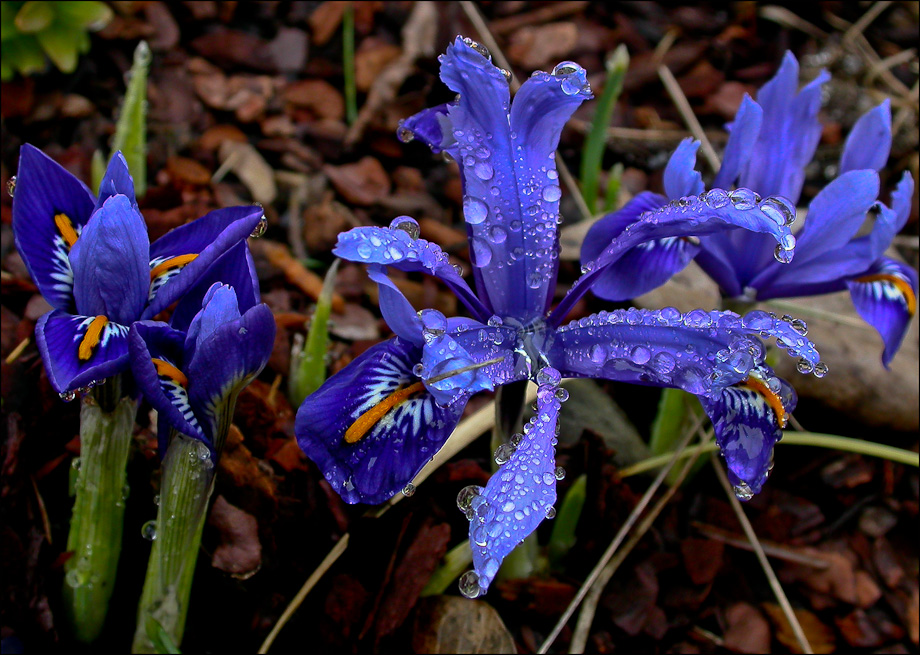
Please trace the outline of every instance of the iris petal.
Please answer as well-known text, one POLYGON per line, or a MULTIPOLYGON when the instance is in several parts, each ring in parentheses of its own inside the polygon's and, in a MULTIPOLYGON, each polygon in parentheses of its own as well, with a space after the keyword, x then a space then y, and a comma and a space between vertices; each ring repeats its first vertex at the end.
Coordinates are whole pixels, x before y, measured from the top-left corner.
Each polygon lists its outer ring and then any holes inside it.
POLYGON ((905 337, 910 320, 916 312, 918 285, 918 274, 911 266, 888 258, 883 258, 861 276, 847 282, 854 305, 861 317, 874 327, 880 334, 884 342, 883 363, 887 368, 905 337))
MULTIPOLYGON (((273 347, 276 327, 271 310, 263 303, 250 309, 240 317, 215 326, 206 337, 208 318, 203 319, 199 340, 192 359, 187 364, 189 401, 204 432, 218 448, 230 425, 232 409, 239 393, 267 364, 273 347)), ((215 295, 221 306, 213 316, 228 318, 233 312, 219 296, 224 295, 222 291, 215 295)), ((211 303, 201 313, 208 314, 211 303)))
POLYGON ((234 246, 248 238, 259 224, 263 216, 261 208, 253 206, 244 206, 215 210, 192 222, 174 229, 150 245, 149 289, 148 298, 150 303, 142 318, 151 318, 180 298, 217 259, 234 246))
POLYGON ((796 396, 791 386, 783 380, 774 376, 767 367, 761 367, 754 376, 742 384, 726 388, 717 396, 699 398, 713 425, 717 442, 728 467, 729 477, 739 498, 746 501, 760 491, 772 467, 773 446, 782 436, 782 427, 786 422, 786 415, 795 410, 796 396))
POLYGON ((159 450, 161 457, 165 455, 169 430, 161 428, 172 428, 188 436, 202 440, 212 447, 210 441, 203 433, 189 401, 188 390, 188 380, 182 369, 184 365, 183 354, 185 334, 158 322, 150 321, 141 321, 133 324, 128 340, 132 374, 141 392, 158 414, 159 450))
POLYGON ((701 174, 695 169, 697 153, 701 143, 691 138, 687 138, 682 140, 670 158, 664 172, 663 182, 666 196, 670 198, 677 198, 702 194, 704 187, 701 174))
POLYGON ((749 95, 745 94, 734 120, 730 125, 726 126, 730 133, 723 157, 723 162, 712 184, 712 188, 728 189, 732 187, 747 164, 751 155, 752 148, 759 135, 763 118, 763 109, 749 95))
POLYGON ((36 325, 36 341, 51 383, 55 390, 62 393, 86 386, 95 381, 99 381, 128 369, 127 326, 107 321, 102 317, 71 315, 59 310, 54 310, 41 317, 36 325))
POLYGON ((617 262, 629 250, 642 243, 666 237, 700 236, 739 227, 747 230, 769 234, 779 245, 790 253, 796 244, 789 227, 779 215, 777 209, 781 206, 786 213, 793 211, 783 198, 763 198, 746 189, 739 189, 730 193, 720 190, 710 191, 698 197, 689 197, 674 201, 659 209, 641 214, 638 220, 626 227, 595 261, 587 263, 582 269, 587 271, 575 283, 551 315, 549 321, 552 326, 558 326, 574 304, 610 266, 617 262))
POLYGON ((460 418, 465 402, 446 408, 440 407, 412 370, 421 357, 421 348, 395 338, 376 345, 326 381, 320 389, 306 398, 297 413, 295 432, 301 448, 317 464, 332 487, 349 503, 381 503, 405 487, 442 446, 460 418))
POLYGON ((469 532, 474 564, 481 593, 485 593, 504 558, 540 525, 556 502, 556 483, 554 449, 557 422, 561 403, 556 394, 558 388, 551 384, 542 384, 537 391, 537 414, 529 421, 522 439, 507 462, 493 475, 478 498, 473 498, 468 513, 470 520, 469 532))
MULTIPOLYGON (((391 228, 369 227, 355 228, 339 235, 338 241, 333 253, 344 259, 367 264, 380 264, 393 267, 408 272, 424 272, 435 276, 445 283, 479 320, 485 320, 490 314, 475 295, 463 279, 450 264, 447 256, 438 245, 423 239, 415 238, 402 229, 391 228)), ((393 225, 399 225, 400 218, 393 220, 393 225)))
POLYGON ((137 208, 133 178, 130 174, 126 160, 120 151, 113 154, 99 186, 99 196, 96 201, 95 210, 99 210, 108 199, 115 195, 122 195, 128 198, 132 206, 137 208))
POLYGON ((72 313, 76 308, 73 297, 73 272, 68 256, 70 248, 93 212, 94 196, 86 186, 41 151, 28 144, 22 146, 13 202, 13 228, 16 246, 34 281, 44 298, 55 308, 72 313))
POLYGON ((145 305, 149 280, 149 242, 144 221, 127 196, 115 195, 106 200, 101 209, 95 213, 69 253, 74 272, 74 293, 78 313, 86 315, 104 315, 114 322, 128 325, 140 317, 145 305))
POLYGON ((847 138, 841 158, 839 174, 854 170, 868 169, 878 171, 887 163, 892 141, 890 102, 887 98, 883 103, 861 116, 851 130, 847 138))

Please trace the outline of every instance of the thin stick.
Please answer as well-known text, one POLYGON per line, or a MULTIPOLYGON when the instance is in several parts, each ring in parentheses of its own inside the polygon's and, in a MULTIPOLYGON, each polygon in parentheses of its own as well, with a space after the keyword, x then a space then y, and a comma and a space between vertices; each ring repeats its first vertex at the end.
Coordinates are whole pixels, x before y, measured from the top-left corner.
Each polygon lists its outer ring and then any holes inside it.
MULTIPOLYGON (((654 506, 631 533, 629 539, 624 546, 605 567, 598 579, 594 582, 588 595, 585 600, 570 644, 569 653, 583 653, 601 594, 613 575, 632 550, 641 540, 668 503, 687 476, 695 463, 699 452, 688 458, 677 477, 654 506)), ((702 440, 708 440, 711 436, 699 431, 702 440)), ((690 435, 697 433, 698 429, 691 431, 690 435)))
POLYGON ((30 338, 26 337, 13 349, 5 359, 5 363, 10 364, 16 361, 30 343, 30 338))
POLYGON ((801 18, 788 9, 775 5, 768 5, 761 8, 758 13, 763 18, 777 23, 784 26, 796 29, 813 37, 823 43, 828 38, 828 34, 813 24, 801 18))
POLYGON ((678 460, 682 451, 688 444, 696 430, 702 423, 704 419, 700 417, 692 430, 688 432, 672 455, 670 461, 658 474, 655 479, 627 518, 602 556, 541 646, 537 653, 546 653, 559 634, 566 623, 584 599, 590 588, 598 578, 606 565, 623 542, 630 530, 649 503, 654 494, 664 481, 670 471, 678 460))
POLYGON ((671 72, 667 67, 662 65, 658 69, 658 73, 666 89, 688 128, 695 138, 701 142, 703 153, 710 167, 714 172, 718 172, 721 166, 720 159, 707 137, 679 85, 671 72))
POLYGON ((752 526, 733 491, 721 464, 716 455, 712 454, 711 459, 719 481, 726 493, 733 510, 741 525, 767 578, 771 588, 794 634, 802 652, 808 654, 814 653, 781 585, 774 572, 754 531, 752 526))
POLYGON ((875 20, 888 6, 893 3, 889 0, 882 0, 873 4, 871 8, 846 31, 842 39, 845 44, 851 41, 858 35, 861 35, 871 22, 875 20))
POLYGON ((314 572, 310 576, 289 604, 258 650, 259 655, 267 653, 273 642, 284 626, 300 606, 312 589, 328 570, 346 550, 350 537, 349 533, 345 533, 330 551, 314 572))
MULTIPOLYGON (((769 556, 774 558, 801 564, 820 570, 826 570, 830 565, 827 560, 803 554, 776 543, 761 541, 764 552, 769 556)), ((753 545, 748 541, 720 528, 699 522, 693 520, 691 524, 694 529, 704 536, 712 540, 718 541, 737 548, 753 551, 753 545)))
MULTIPOLYGON (((469 0, 461 0, 459 4, 477 32, 482 43, 490 52, 496 63, 502 68, 510 72, 514 71, 509 61, 488 27, 477 6, 469 0)), ((590 217, 592 213, 584 201, 573 176, 559 153, 557 151, 556 160, 558 172, 563 183, 574 200, 583 219, 590 217)), ((513 74, 509 85, 513 93, 520 89, 520 83, 513 74)))

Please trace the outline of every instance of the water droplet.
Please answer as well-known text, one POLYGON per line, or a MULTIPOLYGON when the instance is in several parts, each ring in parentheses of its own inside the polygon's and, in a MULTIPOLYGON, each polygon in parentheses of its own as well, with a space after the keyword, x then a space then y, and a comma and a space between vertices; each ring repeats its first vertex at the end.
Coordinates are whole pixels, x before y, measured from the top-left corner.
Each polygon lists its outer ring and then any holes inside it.
POLYGON ((494 460, 496 464, 500 466, 506 464, 511 458, 515 451, 515 448, 509 443, 503 443, 497 447, 494 453, 494 460))
POLYGON ((482 487, 475 485, 471 485, 464 488, 458 493, 457 500, 457 506, 460 511, 466 514, 470 511, 472 500, 481 494, 483 490, 482 487))
POLYGON ((407 497, 411 497, 416 491, 416 487, 412 483, 408 483, 402 490, 402 494, 407 497))
POLYGON ((71 465, 72 469, 76 471, 78 471, 81 469, 82 461, 80 457, 77 457, 72 460, 71 465))
POLYGON ((783 247, 784 246, 780 244, 775 247, 774 253, 774 257, 777 261, 781 263, 786 264, 790 263, 793 259, 794 253, 791 251, 783 247))
POLYGON ((488 217, 488 207, 485 202, 472 196, 465 196, 463 200, 463 211, 466 222, 472 225, 476 225, 482 223, 488 217))
POLYGON ((543 282, 543 277, 538 271, 532 271, 528 276, 528 287, 532 289, 538 289, 542 286, 543 282))
POLYGON ((829 369, 826 363, 819 361, 814 367, 813 373, 816 378, 822 378, 827 375, 829 369))
POLYGON ((747 501, 754 497, 754 493, 748 484, 744 482, 742 482, 732 488, 737 498, 741 501, 747 501))
POLYGON ((523 440, 524 437, 522 433, 516 433, 511 436, 509 441, 516 449, 523 440))
POLYGON ((400 120, 398 125, 397 134, 397 138, 403 143, 408 143, 414 140, 414 135, 412 131, 407 128, 403 127, 404 120, 400 120))
POLYGON ((750 210, 757 206, 757 202, 760 198, 754 192, 749 189, 743 188, 739 188, 734 190, 729 194, 729 198, 735 209, 742 210, 750 210))
POLYGON ((141 528, 141 534, 143 538, 149 541, 154 541, 157 537, 157 525, 155 520, 151 520, 144 523, 141 528))
POLYGON ((665 352, 657 353, 652 361, 652 365, 660 374, 667 374, 672 372, 676 365, 676 360, 672 354, 665 352))
POLYGON ((796 365, 797 371, 802 374, 807 374, 813 371, 813 365, 808 360, 804 358, 800 358, 796 365))
POLYGON ((482 589, 479 584, 479 576, 476 572, 471 570, 463 574, 459 580, 459 589, 462 595, 471 599, 476 598, 482 594, 482 589))
POLYGON ((86 571, 83 571, 78 568, 74 568, 67 572, 65 576, 65 583, 72 588, 78 588, 84 585, 87 581, 88 577, 86 571))
POLYGON ((471 263, 476 267, 481 268, 489 265, 492 260, 493 252, 488 242, 480 238, 473 238, 471 241, 471 248, 470 253, 471 263))
POLYGON ((484 181, 490 180, 494 175, 494 169, 488 162, 480 161, 473 166, 473 171, 476 177, 484 181))
POLYGON ((491 55, 489 51, 486 47, 479 43, 473 40, 468 37, 464 37, 462 40, 464 44, 465 44, 491 62, 491 55))
POLYGON ((512 78, 512 73, 509 71, 505 69, 500 69, 500 71, 504 78, 507 83, 510 83, 512 78))
POLYGON ((153 498, 153 502, 156 506, 160 506, 161 499, 159 494, 156 494, 153 498))
POLYGON ((795 208, 789 205, 787 200, 778 196, 770 196, 763 201, 760 206, 761 211, 781 226, 789 226, 793 224, 795 220, 795 208))
POLYGON ((730 200, 729 194, 725 190, 719 189, 712 189, 701 196, 702 201, 711 208, 718 209, 724 207, 729 204, 730 200))
POLYGON ((564 402, 568 400, 569 396, 569 392, 565 389, 560 387, 556 390, 555 394, 557 401, 564 402))
POLYGON ((561 197, 562 193, 560 187, 556 185, 552 185, 543 188, 541 195, 544 200, 548 202, 554 202, 558 201, 561 197))
POLYGON ((791 322, 791 326, 793 330, 797 333, 802 336, 806 336, 808 332, 807 324, 801 319, 793 319, 791 322))
POLYGON ((59 397, 65 402, 72 402, 76 397, 76 393, 73 391, 66 391, 59 394, 59 397))
POLYGON ((489 237, 492 243, 499 244, 504 243, 507 239, 507 231, 502 227, 497 225, 490 228, 489 233, 489 237))
POLYGON ((8 179, 7 188, 8 194, 12 197, 14 196, 17 180, 16 176, 12 176, 8 179))
POLYGON ((591 90, 586 78, 586 72, 579 64, 569 61, 564 61, 555 66, 551 73, 553 77, 563 78, 561 86, 562 91, 567 95, 575 95, 579 93, 590 93, 591 90))
POLYGON ((453 264, 452 266, 456 273, 461 276, 463 275, 463 269, 461 265, 457 264, 453 264))
POLYGON ((121 495, 122 500, 127 500, 127 499, 130 495, 130 487, 127 483, 123 485, 122 490, 122 497, 121 495))
POLYGON ((539 385, 549 385, 555 388, 561 382, 561 374, 555 368, 549 367, 544 367, 536 374, 536 383, 539 385))
POLYGON ((651 357, 651 353, 649 349, 645 347, 641 346, 637 346, 632 350, 631 355, 632 360, 637 364, 641 365, 645 364, 649 361, 651 357))
POLYGON ((557 466, 554 470, 554 476, 558 482, 564 479, 566 474, 565 469, 561 466, 557 466))
POLYGON ((263 214, 260 218, 258 223, 253 230, 249 236, 253 238, 258 238, 264 235, 265 231, 267 230, 268 222, 267 218, 263 214))

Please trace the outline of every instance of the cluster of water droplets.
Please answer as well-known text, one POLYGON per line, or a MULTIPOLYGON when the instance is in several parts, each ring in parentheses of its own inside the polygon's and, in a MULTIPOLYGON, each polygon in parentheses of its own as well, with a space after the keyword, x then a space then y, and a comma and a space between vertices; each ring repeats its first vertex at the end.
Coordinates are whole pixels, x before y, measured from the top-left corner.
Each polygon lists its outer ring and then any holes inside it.
POLYGON ((85 385, 73 390, 70 390, 59 393, 60 399, 65 402, 71 402, 76 399, 80 395, 85 396, 91 393, 93 388, 101 384, 105 380, 93 380, 85 385))
POLYGON ((502 558, 536 528, 541 520, 555 517, 555 483, 565 477, 563 467, 554 466, 554 448, 557 442, 558 414, 561 405, 568 397, 568 392, 560 386, 561 375, 555 368, 545 367, 536 374, 537 392, 537 413, 525 424, 522 432, 512 435, 509 441, 496 449, 494 456, 499 468, 491 480, 487 498, 487 489, 474 485, 466 487, 458 495, 456 504, 470 522, 470 537, 478 569, 462 574, 459 583, 460 592, 469 599, 482 594, 496 574, 502 558), (548 448, 541 445, 540 432, 544 435, 549 431, 551 435, 548 448))

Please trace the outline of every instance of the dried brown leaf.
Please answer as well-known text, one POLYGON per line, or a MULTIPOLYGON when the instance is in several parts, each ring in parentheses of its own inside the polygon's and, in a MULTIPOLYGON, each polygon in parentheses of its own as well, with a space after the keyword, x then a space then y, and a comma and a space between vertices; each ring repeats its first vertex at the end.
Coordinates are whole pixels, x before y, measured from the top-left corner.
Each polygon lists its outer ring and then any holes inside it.
MULTIPOLYGON (((794 608, 794 613, 814 653, 818 655, 835 652, 835 636, 833 630, 822 622, 815 614, 807 610, 799 608, 794 608)), ((798 641, 781 607, 774 603, 762 603, 763 608, 776 628, 776 639, 794 653, 801 653, 802 651, 798 641)))
POLYGON ((371 205, 383 199, 390 193, 391 185, 388 174, 381 163, 375 157, 366 156, 357 162, 340 166, 325 165, 323 169, 337 191, 349 202, 357 205, 366 206, 371 205))
POLYGON ((237 579, 247 579, 256 573, 261 566, 261 545, 258 534, 258 522, 254 516, 232 505, 222 496, 218 496, 215 500, 208 519, 208 524, 216 528, 220 537, 220 542, 212 556, 212 566, 230 574, 237 579))
POLYGON ((435 654, 448 653, 505 653, 512 654, 517 652, 513 638, 497 612, 484 601, 474 601, 449 595, 423 599, 414 623, 413 646, 414 652, 435 654))
POLYGON ((740 601, 725 610, 725 619, 727 626, 723 637, 725 647, 736 652, 745 653, 765 653, 770 652, 770 627, 763 615, 755 606, 740 601))

